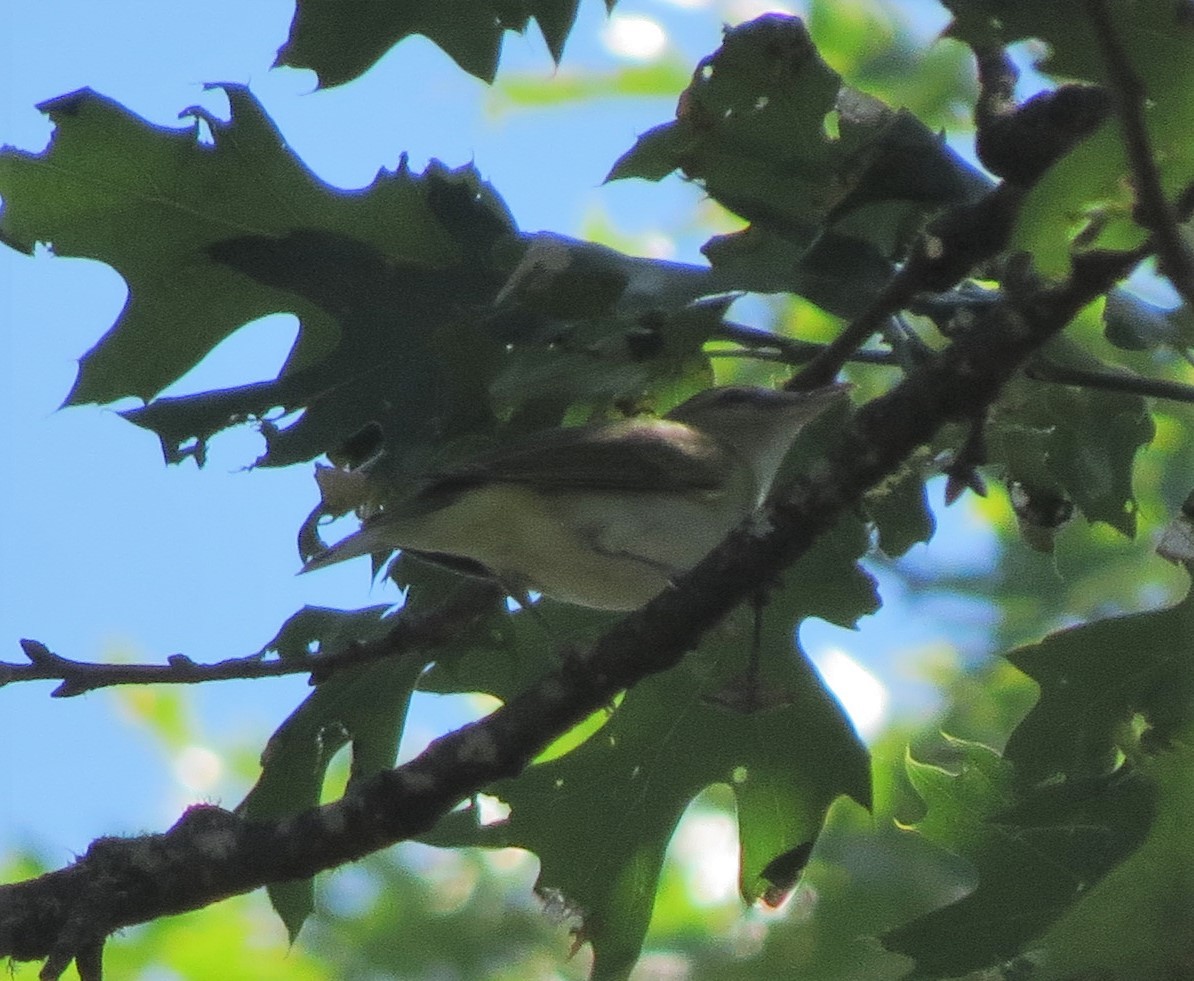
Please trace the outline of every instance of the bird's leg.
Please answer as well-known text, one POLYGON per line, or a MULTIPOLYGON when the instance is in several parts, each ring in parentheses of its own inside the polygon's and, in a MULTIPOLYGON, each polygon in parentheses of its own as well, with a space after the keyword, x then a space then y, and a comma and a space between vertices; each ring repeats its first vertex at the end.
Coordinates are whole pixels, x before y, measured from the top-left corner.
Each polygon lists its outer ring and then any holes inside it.
POLYGON ((752 634, 746 669, 729 680, 722 688, 706 697, 708 701, 742 714, 748 714, 789 704, 793 701, 793 694, 785 689, 771 688, 764 684, 761 675, 761 654, 763 638, 763 618, 767 600, 767 592, 764 586, 754 592, 749 600, 752 614, 752 634))
POLYGON ((495 580, 508 597, 518 604, 519 612, 525 612, 538 624, 553 644, 557 644, 557 640, 554 630, 542 613, 535 602, 530 599, 529 591, 517 587, 503 578, 495 577, 495 580))
POLYGON ((746 675, 758 689, 760 683, 761 653, 763 630, 763 616, 766 603, 765 590, 761 587, 752 594, 749 601, 752 613, 752 640, 746 675))

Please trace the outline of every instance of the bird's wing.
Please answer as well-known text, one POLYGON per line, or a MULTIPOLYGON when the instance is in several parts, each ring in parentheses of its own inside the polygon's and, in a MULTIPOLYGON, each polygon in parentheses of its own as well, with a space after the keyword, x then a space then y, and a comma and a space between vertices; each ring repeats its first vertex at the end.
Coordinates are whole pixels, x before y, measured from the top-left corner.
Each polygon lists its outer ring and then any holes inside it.
POLYGON ((725 484, 728 451, 714 440, 695 428, 663 418, 568 428, 539 433, 529 439, 474 458, 450 470, 428 475, 423 493, 437 496, 488 481, 528 484, 546 490, 580 487, 596 490, 634 490, 664 492, 720 489, 725 484))

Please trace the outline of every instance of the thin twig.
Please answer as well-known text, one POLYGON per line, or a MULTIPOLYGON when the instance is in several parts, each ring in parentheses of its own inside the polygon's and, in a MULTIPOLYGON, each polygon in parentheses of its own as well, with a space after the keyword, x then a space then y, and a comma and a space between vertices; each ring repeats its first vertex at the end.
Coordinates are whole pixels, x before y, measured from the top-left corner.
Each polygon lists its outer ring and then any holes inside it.
POLYGON ((863 313, 854 320, 832 341, 823 348, 789 384, 815 389, 832 381, 838 372, 881 327, 886 320, 905 307, 920 287, 916 276, 910 274, 910 264, 904 266, 872 301, 863 313))
POLYGON ((121 685, 162 683, 193 684, 209 681, 274 677, 312 671, 312 662, 319 660, 322 654, 297 660, 267 659, 259 655, 231 658, 209 664, 201 664, 182 654, 169 655, 166 664, 133 664, 85 662, 57 655, 38 640, 24 639, 19 642, 30 663, 0 662, 0 685, 26 681, 53 680, 62 682, 52 693, 52 697, 70 697, 101 688, 121 685))
POLYGON ((41 642, 27 639, 20 642, 29 664, 0 662, 0 686, 21 681, 52 680, 60 682, 51 697, 70 697, 103 688, 131 684, 196 684, 214 681, 243 680, 309 673, 313 685, 349 667, 399 655, 410 650, 434 648, 458 636, 459 632, 492 604, 495 593, 491 587, 480 583, 463 591, 442 608, 416 616, 399 614, 386 634, 372 641, 351 643, 334 650, 323 651, 301 658, 266 658, 258 654, 202 664, 181 653, 169 656, 166 664, 120 664, 77 661, 52 652, 41 642))
POLYGON ((1086 388, 1147 396, 1194 404, 1194 385, 1169 380, 1149 378, 1126 371, 1106 371, 1061 365, 1043 358, 1039 358, 1026 365, 1025 374, 1028 378, 1043 382, 1072 385, 1086 388))
POLYGON ((1119 119, 1138 200, 1138 220, 1150 231, 1161 269, 1190 308, 1194 310, 1194 257, 1183 241, 1177 225, 1175 212, 1165 196, 1144 119, 1146 91, 1119 41, 1105 0, 1084 0, 1105 63, 1116 113, 1119 119))
MULTIPOLYGON (((733 322, 722 322, 717 332, 717 338, 733 341, 751 349, 750 351, 708 351, 709 356, 747 356, 761 359, 776 360, 793 365, 806 364, 826 349, 828 344, 783 337, 768 331, 733 322), (761 349, 773 349, 779 354, 778 358, 757 353, 761 349)), ((852 353, 848 360, 858 363, 886 365, 897 364, 896 360, 890 352, 873 350, 859 350, 852 353)))

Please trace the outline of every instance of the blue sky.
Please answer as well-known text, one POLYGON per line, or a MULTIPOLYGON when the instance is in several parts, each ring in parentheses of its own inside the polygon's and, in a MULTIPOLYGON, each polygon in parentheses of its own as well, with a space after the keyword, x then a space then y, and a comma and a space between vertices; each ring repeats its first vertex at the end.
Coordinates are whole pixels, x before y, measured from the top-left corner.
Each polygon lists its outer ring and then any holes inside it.
MULTIPOLYGON (((249 430, 216 439, 206 468, 164 466, 155 437, 123 421, 109 406, 56 410, 74 380, 75 361, 116 319, 127 296, 120 276, 100 263, 40 254, 33 259, 0 247, 0 449, 7 464, 4 561, 0 565, 0 660, 20 660, 15 639, 31 636, 68 658, 159 662, 174 652, 209 661, 257 651, 291 613, 306 604, 351 608, 398 598, 394 591, 370 590, 366 563, 351 563, 298 579, 295 533, 316 499, 310 466, 244 474, 261 441, 249 430)), ((250 84, 294 150, 323 180, 342 188, 362 187, 407 151, 416 170, 434 156, 455 167, 472 161, 505 199, 521 228, 577 234, 592 214, 608 215, 620 231, 643 236, 688 226, 700 190, 683 182, 601 184, 608 167, 642 131, 671 117, 675 98, 606 100, 580 107, 500 111, 488 90, 423 39, 407 40, 361 80, 327 92, 315 92, 312 73, 269 69, 293 13, 291 0, 210 0, 186 9, 150 0, 100 4, 72 0, 1 6, 0 142, 35 151, 44 145, 51 128, 33 107, 41 101, 88 85, 160 125, 176 125, 179 111, 199 103, 222 115, 222 95, 203 91, 204 82, 232 81, 250 84)), ((237 801, 244 781, 220 775, 212 751, 261 742, 307 692, 305 678, 219 684, 144 697, 109 691, 51 701, 49 684, 20 684, 0 691, 0 852, 35 844, 53 864, 67 860, 96 836, 160 829, 191 799, 237 801), (136 718, 175 703, 186 705, 191 729, 167 751, 136 718)), ((942 608, 942 626, 905 615, 895 582, 885 596, 896 602, 855 635, 807 624, 802 637, 814 654, 842 643, 909 701, 924 700, 899 655, 971 629, 963 642, 979 643, 974 609, 942 608)), ((293 318, 278 315, 241 330, 169 392, 178 394, 258 380, 276 373, 295 334, 293 318)), ((647 18, 665 28, 674 52, 688 65, 718 46, 722 19, 743 20, 763 5, 645 0, 618 4, 621 18, 647 18)), ((586 0, 562 70, 624 65, 600 2, 586 0)), ((503 69, 550 79, 555 69, 534 29, 505 43, 503 69)), ((944 515, 948 530, 933 547, 934 561, 968 561, 977 521, 964 506, 944 515)), ((428 700, 414 719, 413 745, 458 714, 428 700)), ((701 234, 692 230, 675 242, 675 257, 696 262, 701 234)), ((641 22, 627 35, 649 46, 652 34, 641 22)), ((941 19, 937 3, 902 6, 941 19)))

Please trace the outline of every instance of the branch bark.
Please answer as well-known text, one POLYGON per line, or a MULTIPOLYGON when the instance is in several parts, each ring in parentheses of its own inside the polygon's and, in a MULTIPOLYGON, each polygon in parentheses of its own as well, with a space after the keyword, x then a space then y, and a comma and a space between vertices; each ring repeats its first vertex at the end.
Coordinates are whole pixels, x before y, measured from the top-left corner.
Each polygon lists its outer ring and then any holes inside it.
POLYGON ((166 664, 125 664, 84 662, 57 655, 39 641, 26 639, 20 642, 29 664, 0 662, 0 686, 21 681, 60 680, 51 697, 71 697, 103 688, 131 684, 192 684, 228 680, 243 680, 309 673, 313 685, 346 668, 399 655, 406 651, 433 649, 456 638, 462 629, 486 612, 500 597, 496 587, 478 582, 462 590, 452 601, 431 612, 413 616, 405 611, 395 618, 393 627, 382 637, 299 658, 267 658, 260 654, 229 658, 211 664, 198 663, 182 653, 169 656, 166 664))

